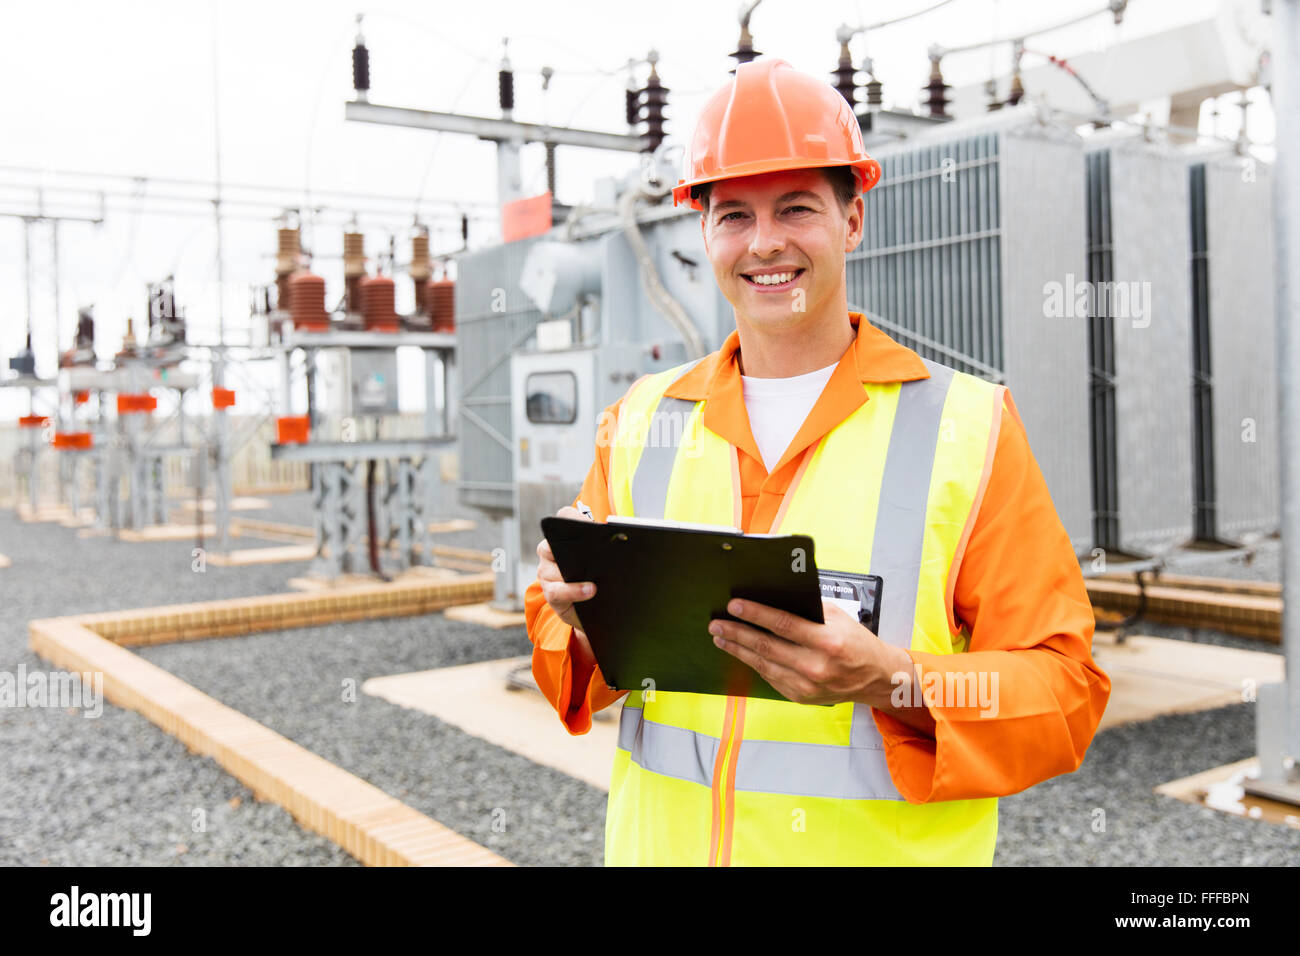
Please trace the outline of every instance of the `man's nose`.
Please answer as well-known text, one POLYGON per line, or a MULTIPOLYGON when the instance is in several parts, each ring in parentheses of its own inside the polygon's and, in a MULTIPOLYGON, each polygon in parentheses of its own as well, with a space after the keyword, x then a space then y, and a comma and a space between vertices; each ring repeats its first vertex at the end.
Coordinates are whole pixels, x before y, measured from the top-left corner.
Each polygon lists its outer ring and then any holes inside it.
POLYGON ((768 259, 782 251, 785 245, 784 235, 781 226, 774 216, 765 212, 755 214, 754 225, 749 252, 751 256, 761 259, 768 259))

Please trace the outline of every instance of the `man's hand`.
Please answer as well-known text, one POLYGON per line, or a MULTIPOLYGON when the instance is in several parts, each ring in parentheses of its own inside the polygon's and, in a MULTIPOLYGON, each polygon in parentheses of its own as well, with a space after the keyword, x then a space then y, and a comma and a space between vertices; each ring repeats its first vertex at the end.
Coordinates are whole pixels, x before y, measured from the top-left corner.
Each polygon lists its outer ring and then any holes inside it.
MULTIPOLYGON (((582 646, 588 659, 595 659, 577 614, 575 603, 591 598, 595 592, 595 584, 591 582, 577 582, 571 583, 564 581, 547 540, 543 538, 537 546, 536 551, 539 559, 538 576, 544 598, 558 617, 575 629, 575 638, 582 646)), ((594 520, 571 506, 565 506, 556 513, 560 517, 594 520)))
MULTIPOLYGON (((792 701, 805 704, 860 703, 870 705, 933 735, 934 720, 925 707, 895 707, 890 698, 902 680, 911 683, 916 679, 912 661, 904 650, 885 643, 875 634, 831 602, 823 600, 824 625, 751 600, 732 599, 726 612, 754 625, 715 618, 708 627, 716 645, 754 669, 783 696, 792 701)), ((904 702, 912 699, 911 693, 903 695, 904 702)))

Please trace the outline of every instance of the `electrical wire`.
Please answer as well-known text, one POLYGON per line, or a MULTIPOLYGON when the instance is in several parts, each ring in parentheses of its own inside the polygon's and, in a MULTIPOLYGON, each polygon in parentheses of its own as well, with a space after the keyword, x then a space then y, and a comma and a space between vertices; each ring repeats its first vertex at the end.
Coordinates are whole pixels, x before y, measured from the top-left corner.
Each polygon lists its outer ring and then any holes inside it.
MULTIPOLYGON (((1005 44, 1014 44, 1035 36, 1039 36, 1069 27, 1093 18, 1104 13, 1115 14, 1110 4, 1098 9, 1071 17, 1065 20, 1030 31, 1021 31, 998 38, 959 46, 949 47, 937 45, 936 50, 943 57, 1005 44)), ((1130 4, 1134 0, 1127 0, 1130 4)))
POLYGON ((928 7, 906 14, 880 21, 872 24, 849 28, 852 35, 876 30, 922 16, 948 5, 956 0, 940 0, 928 7))

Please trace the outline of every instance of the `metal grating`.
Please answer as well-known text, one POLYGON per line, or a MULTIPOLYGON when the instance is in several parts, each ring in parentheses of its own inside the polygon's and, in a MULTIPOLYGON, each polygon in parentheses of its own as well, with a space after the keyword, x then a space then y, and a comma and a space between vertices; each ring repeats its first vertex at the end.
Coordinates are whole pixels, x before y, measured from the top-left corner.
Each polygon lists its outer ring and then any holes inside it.
POLYGON ((868 195, 869 209, 862 243, 847 258, 847 290, 851 308, 863 311, 871 321, 925 357, 992 380, 1002 380, 1003 363, 999 205, 999 132, 989 132, 881 156, 882 180, 868 195))
POLYGON ((1205 164, 1199 163, 1189 167, 1189 195, 1191 235, 1192 315, 1192 429, 1194 526, 1196 538, 1211 541, 1218 539, 1216 502, 1213 412, 1213 385, 1210 328, 1208 238, 1207 233, 1205 164))
MULTIPOLYGON (((1090 387, 1090 429, 1092 453, 1092 485, 1094 545, 1107 550, 1119 550, 1119 505, 1117 451, 1115 334, 1112 310, 1101 296, 1093 296, 1088 321, 1088 352, 1090 387)), ((1114 277, 1110 191, 1110 152, 1098 151, 1086 155, 1087 183, 1087 278, 1093 289, 1109 288, 1114 277)))

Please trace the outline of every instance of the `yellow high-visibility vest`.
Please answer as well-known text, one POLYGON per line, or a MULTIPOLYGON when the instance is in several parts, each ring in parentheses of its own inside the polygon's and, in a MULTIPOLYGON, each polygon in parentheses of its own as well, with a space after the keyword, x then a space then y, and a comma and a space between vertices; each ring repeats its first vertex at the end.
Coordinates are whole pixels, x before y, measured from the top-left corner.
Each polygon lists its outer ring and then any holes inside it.
MULTIPOLYGON (((846 703, 831 706, 662 691, 631 691, 624 702, 606 820, 607 865, 795 865, 991 865, 997 834, 997 798, 910 804, 900 795, 888 771, 882 739, 868 706, 846 703)), ((927 360, 929 379, 889 383, 861 383, 869 399, 822 438, 788 489, 770 532, 812 535, 818 571, 872 573, 883 577, 879 638, 934 655, 965 651, 970 633, 949 616, 949 573, 978 500, 993 455, 1005 388, 927 360)), ((624 400, 610 453, 609 480, 613 514, 739 526, 741 511, 737 448, 702 425, 705 402, 664 397, 669 387, 695 362, 639 379, 624 400)))

